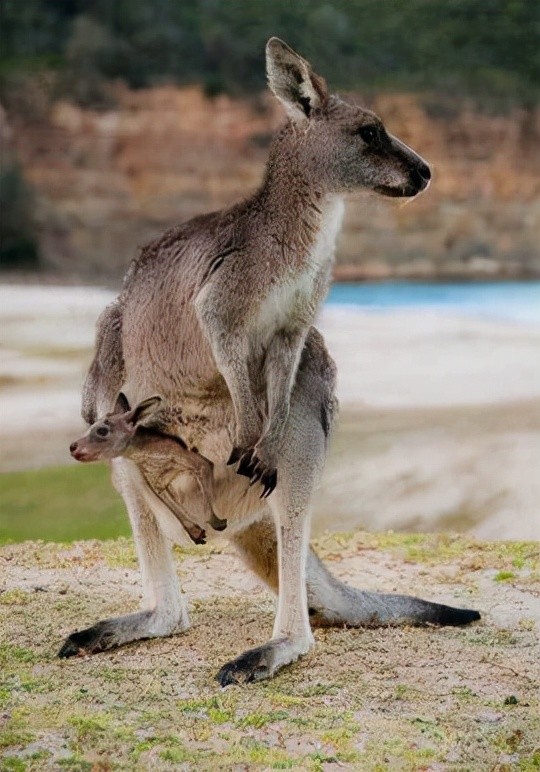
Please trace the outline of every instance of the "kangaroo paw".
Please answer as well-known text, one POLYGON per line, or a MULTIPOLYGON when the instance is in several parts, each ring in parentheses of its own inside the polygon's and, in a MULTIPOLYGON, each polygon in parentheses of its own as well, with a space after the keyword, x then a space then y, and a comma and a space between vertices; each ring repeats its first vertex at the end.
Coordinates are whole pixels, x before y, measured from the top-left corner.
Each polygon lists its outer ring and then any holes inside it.
POLYGON ((218 531, 222 531, 226 529, 228 523, 227 519, 223 519, 219 518, 214 514, 213 514, 211 519, 210 519, 209 523, 214 530, 218 531))
POLYGON ((193 524, 187 525, 183 522, 184 527, 191 539, 195 544, 206 544, 206 531, 198 526, 193 524))
POLYGON ((276 486, 277 482, 277 471, 274 466, 266 463, 257 455, 256 450, 252 448, 246 449, 233 448, 228 464, 238 463, 237 473, 250 478, 250 486, 260 482, 263 486, 263 491, 260 498, 266 498, 272 493, 276 486))

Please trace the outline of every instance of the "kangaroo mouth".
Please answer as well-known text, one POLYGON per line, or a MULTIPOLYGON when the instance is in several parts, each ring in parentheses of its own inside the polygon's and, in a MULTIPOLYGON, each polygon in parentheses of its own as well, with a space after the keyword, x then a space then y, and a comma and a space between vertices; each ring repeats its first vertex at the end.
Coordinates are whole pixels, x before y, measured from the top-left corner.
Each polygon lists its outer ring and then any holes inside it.
POLYGON ((420 184, 416 184, 410 183, 405 185, 395 186, 379 185, 374 187, 374 191, 379 194, 388 197, 411 198, 417 195, 427 187, 428 182, 423 182, 420 184))
POLYGON ((409 197, 415 195, 418 191, 416 190, 412 191, 411 188, 413 186, 400 186, 396 187, 383 185, 379 185, 374 188, 375 192, 381 195, 388 197, 409 197))
POLYGON ((77 449, 70 452, 72 456, 76 461, 83 462, 89 462, 97 460, 97 456, 84 450, 77 449))
POLYGON ((427 164, 423 163, 407 168, 404 184, 399 185, 378 185, 374 187, 375 192, 388 197, 392 197, 411 198, 426 190, 430 183, 431 177, 431 170, 427 164))

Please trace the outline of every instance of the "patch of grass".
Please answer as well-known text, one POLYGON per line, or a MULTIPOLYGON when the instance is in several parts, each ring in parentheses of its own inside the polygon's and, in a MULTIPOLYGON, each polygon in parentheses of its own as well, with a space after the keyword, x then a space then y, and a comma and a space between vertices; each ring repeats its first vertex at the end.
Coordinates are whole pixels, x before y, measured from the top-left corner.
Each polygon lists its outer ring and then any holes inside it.
POLYGON ((0 643, 0 664, 2 667, 6 667, 10 664, 15 663, 33 663, 37 662, 39 658, 36 652, 23 647, 7 643, 0 643))
POLYGON ((0 474, 0 508, 2 515, 0 526, 0 543, 42 539, 46 541, 66 542, 91 538, 110 539, 131 533, 122 500, 111 485, 109 469, 101 464, 67 466, 0 474))
POLYGON ((540 747, 525 758, 521 758, 519 764, 519 768, 520 772, 537 772, 540 768, 540 747))
POLYGON ((325 695, 334 695, 338 693, 340 688, 337 684, 333 684, 329 683, 325 684, 320 683, 313 686, 307 688, 302 691, 302 695, 307 698, 308 697, 320 696, 325 695))
POLYGON ((412 719, 412 724, 418 728, 422 734, 438 742, 442 741, 446 735, 440 730, 437 721, 420 717, 416 718, 412 719))
POLYGON ((226 695, 222 697, 218 696, 214 696, 204 699, 185 699, 177 702, 177 707, 182 713, 191 714, 200 717, 208 716, 214 723, 223 723, 234 718, 236 710, 236 698, 232 695, 226 695))
POLYGON ((174 764, 179 764, 184 763, 193 759, 194 754, 182 747, 170 747, 172 748, 167 748, 159 753, 160 758, 166 761, 169 761, 174 764))
POLYGON ((517 644, 517 639, 512 630, 500 629, 496 630, 490 629, 475 629, 467 633, 467 638, 470 643, 492 647, 497 646, 511 646, 517 644))
POLYGON ((0 605, 10 606, 15 605, 19 606, 28 604, 31 600, 31 594, 23 590, 16 588, 17 589, 6 590, 0 594, 0 605))
POLYGON ((86 760, 78 754, 74 754, 69 757, 60 759, 56 762, 61 769, 70 770, 70 772, 92 772, 96 767, 93 762, 90 762, 86 760))
POLYGON ((238 721, 238 727, 254 727, 259 729, 270 723, 285 720, 289 717, 289 712, 283 711, 259 712, 255 712, 248 714, 238 721))
POLYGON ((516 578, 516 574, 511 571, 499 571, 494 577, 494 582, 504 582, 509 581, 516 578))
POLYGON ((10 757, 9 756, 2 759, 2 769, 5 772, 24 772, 28 768, 25 760, 19 758, 14 756, 10 757))
POLYGON ((0 734, 0 748, 18 747, 23 746, 32 741, 34 737, 30 732, 17 729, 13 729, 9 727, 4 728, 0 734))
POLYGON ((229 758, 233 761, 250 765, 249 768, 253 765, 258 769, 290 769, 297 765, 298 759, 293 758, 286 752, 280 749, 271 747, 265 742, 254 740, 249 737, 244 737, 236 747, 231 752, 229 758))
POLYGON ((134 542, 131 538, 121 537, 116 539, 107 541, 102 544, 103 557, 107 565, 112 568, 136 568, 138 564, 134 542))
POLYGON ((110 717, 104 714, 96 714, 88 716, 86 715, 72 716, 68 719, 68 723, 75 728, 79 741, 88 740, 92 740, 108 731, 111 725, 111 721, 110 717))

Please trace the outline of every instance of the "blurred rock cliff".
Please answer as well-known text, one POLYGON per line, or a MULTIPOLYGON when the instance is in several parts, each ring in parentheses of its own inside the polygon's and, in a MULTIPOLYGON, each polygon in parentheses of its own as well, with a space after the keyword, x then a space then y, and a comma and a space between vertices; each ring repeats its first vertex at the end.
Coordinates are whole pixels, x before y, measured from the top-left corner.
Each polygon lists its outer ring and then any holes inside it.
MULTIPOLYGON (((36 224, 42 264, 56 273, 98 280, 117 280, 139 247, 159 232, 198 213, 222 207, 248 194, 259 184, 271 135, 283 119, 280 107, 268 94, 241 100, 223 95, 209 99, 199 87, 162 86, 134 91, 118 85, 113 109, 96 111, 58 100, 44 113, 23 119, 20 114, 0 114, 2 142, 17 159, 25 178, 33 190, 36 224)), ((396 277, 420 278, 540 277, 540 109, 517 109, 500 116, 476 111, 464 101, 457 105, 402 93, 358 100, 381 114, 389 130, 427 158, 434 168, 434 180, 430 190, 409 206, 365 194, 350 199, 338 250, 336 273, 340 278, 365 279, 396 277)))

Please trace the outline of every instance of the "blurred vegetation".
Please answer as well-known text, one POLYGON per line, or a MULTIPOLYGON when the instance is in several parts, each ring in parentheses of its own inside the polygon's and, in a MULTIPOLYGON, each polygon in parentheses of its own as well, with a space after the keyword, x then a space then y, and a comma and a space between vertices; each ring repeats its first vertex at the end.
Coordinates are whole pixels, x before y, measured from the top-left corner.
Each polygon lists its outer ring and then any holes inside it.
POLYGON ((108 467, 102 464, 82 465, 59 467, 0 474, 0 543, 38 539, 63 542, 92 538, 107 539, 130 534, 130 528, 121 499, 112 486, 108 467))
POLYGON ((0 167, 0 269, 27 268, 35 268, 39 265, 37 242, 34 226, 33 209, 33 196, 31 190, 24 179, 20 167, 16 161, 3 154, 2 163, 0 167))
POLYGON ((444 3, 433 0, 275 0, 271 3, 255 0, 107 0, 4 0, 2 16, 2 59, 0 77, 4 84, 17 71, 57 70, 64 93, 83 104, 100 106, 107 103, 107 80, 121 78, 136 88, 166 81, 203 83, 208 93, 257 91, 265 85, 261 59, 264 43, 270 35, 278 35, 316 62, 319 69, 336 87, 344 89, 389 88, 452 91, 456 96, 471 95, 497 108, 519 103, 530 106, 540 99, 540 3, 536 0, 456 0, 444 3))

